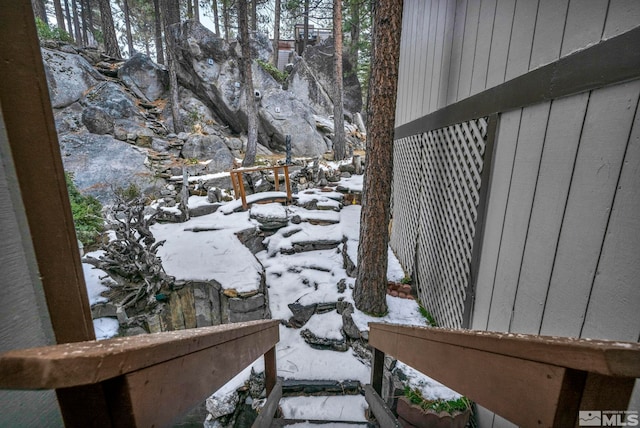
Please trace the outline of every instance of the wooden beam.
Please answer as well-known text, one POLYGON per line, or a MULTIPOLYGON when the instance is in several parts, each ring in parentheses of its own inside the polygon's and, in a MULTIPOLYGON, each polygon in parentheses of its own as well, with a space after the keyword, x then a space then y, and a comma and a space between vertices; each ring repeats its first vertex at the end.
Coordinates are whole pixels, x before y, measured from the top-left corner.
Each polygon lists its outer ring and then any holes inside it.
POLYGON ((276 383, 277 379, 277 367, 276 350, 275 346, 266 352, 264 356, 265 374, 265 382, 266 394, 269 395, 272 391, 276 383))
POLYGON ((51 389, 66 388, 97 383, 159 364, 200 351, 249 337, 262 342, 263 338, 271 344, 259 353, 256 358, 274 346, 279 341, 278 320, 260 320, 241 323, 220 325, 202 328, 118 338, 108 340, 66 344, 23 350, 10 351, 0 355, 0 389, 51 389))
POLYGON ((606 384, 623 390, 614 403, 605 399, 601 388, 591 387, 591 391, 600 391, 601 397, 588 400, 593 409, 601 409, 614 404, 624 409, 629 400, 634 378, 640 376, 640 344, 484 332, 428 328, 371 323, 369 341, 371 345, 424 373, 520 426, 557 427, 572 425, 584 394, 586 378, 594 373, 605 372, 606 384))
POLYGON ((369 405, 369 409, 374 416, 381 427, 390 428, 401 428, 400 424, 386 404, 384 402, 380 396, 371 385, 364 385, 365 399, 369 405))
POLYGON ((282 380, 279 379, 276 383, 268 397, 266 402, 252 426, 252 428, 270 428, 275 414, 278 408, 280 400, 282 396, 282 380))
POLYGON ((0 15, 2 19, 0 30, 0 101, 8 138, 36 257, 38 271, 36 275, 40 276, 55 336, 58 343, 75 342, 95 339, 88 300, 66 185, 44 68, 30 0, 0 1, 0 15))

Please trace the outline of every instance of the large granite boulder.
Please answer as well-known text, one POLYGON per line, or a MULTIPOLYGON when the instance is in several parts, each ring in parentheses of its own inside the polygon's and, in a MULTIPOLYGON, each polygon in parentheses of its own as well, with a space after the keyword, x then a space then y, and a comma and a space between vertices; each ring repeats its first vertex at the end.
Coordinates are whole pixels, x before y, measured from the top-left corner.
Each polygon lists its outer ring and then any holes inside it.
MULTIPOLYGON (((302 58, 297 61, 287 81, 289 90, 293 92, 297 98, 308 100, 318 114, 333 115, 333 91, 335 80, 333 74, 333 63, 334 47, 333 38, 328 38, 317 45, 307 47, 302 58)), ((343 54, 343 74, 344 108, 346 112, 353 114, 362 110, 362 92, 354 65, 350 62, 347 55, 343 54)))
POLYGON ((99 73, 81 56, 77 54, 51 50, 42 48, 42 53, 45 71, 47 79, 52 106, 57 109, 66 107, 81 99, 87 91, 99 82, 106 79, 99 73))
POLYGON ((150 102, 156 101, 157 99, 165 97, 169 86, 169 79, 168 72, 156 64, 147 56, 141 53, 137 53, 125 62, 118 72, 118 77, 140 98, 145 101, 150 102))
POLYGON ((184 159, 193 159, 209 161, 206 168, 207 171, 212 173, 226 171, 230 170, 233 166, 234 158, 226 144, 224 139, 218 136, 212 135, 191 134, 184 144, 181 154, 184 159))
MULTIPOLYGON (((199 23, 191 20, 171 27, 173 37, 175 41, 178 66, 177 71, 179 82, 195 94, 223 121, 227 123, 232 131, 236 133, 246 132, 247 118, 239 67, 239 53, 199 23)), ((300 156, 315 156, 323 154, 327 147, 322 137, 316 130, 312 110, 305 101, 296 99, 295 95, 283 90, 277 82, 254 61, 253 67, 254 85, 259 111, 259 142, 271 149, 283 150, 286 135, 292 135, 293 154, 300 156), (277 115, 274 121, 272 115, 277 115)))
POLYGON ((138 108, 135 104, 131 96, 119 85, 113 82, 104 82, 92 88, 82 99, 81 103, 85 108, 93 106, 100 108, 115 119, 122 119, 135 118, 138 114, 138 108))
POLYGON ((136 147, 115 139, 108 135, 98 135, 86 133, 63 135, 60 139, 62 157, 65 170, 74 174, 74 180, 80 191, 94 196, 103 203, 110 203, 113 199, 113 190, 119 187, 125 188, 134 183, 145 194, 153 192, 157 183, 151 171, 145 165, 147 157, 146 152, 136 147))

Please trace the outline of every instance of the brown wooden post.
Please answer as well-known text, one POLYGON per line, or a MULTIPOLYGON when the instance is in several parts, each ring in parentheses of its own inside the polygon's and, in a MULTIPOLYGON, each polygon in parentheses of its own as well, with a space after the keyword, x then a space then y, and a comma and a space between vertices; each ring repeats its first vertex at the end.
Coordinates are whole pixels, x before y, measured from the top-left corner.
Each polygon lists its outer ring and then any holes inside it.
POLYGON ((274 185, 275 191, 278 191, 279 189, 279 179, 278 174, 279 166, 278 168, 277 166, 273 168, 274 174, 274 185))
POLYGON ((289 204, 292 200, 291 189, 290 180, 289 176, 288 165, 284 165, 283 167, 284 171, 285 184, 287 196, 287 201, 289 204))
POLYGON ((275 385, 277 380, 277 369, 276 350, 275 346, 264 354, 265 372, 265 378, 266 394, 268 397, 275 385))
POLYGON ((238 172, 238 177, 237 175, 238 180, 238 184, 240 192, 240 196, 242 200, 242 204, 243 210, 246 210, 248 207, 246 200, 246 194, 243 181, 243 177, 241 172, 238 172))
POLYGON ((373 348, 372 360, 371 377, 371 385, 378 395, 382 396, 382 382, 383 378, 384 368, 385 353, 376 348, 373 348))

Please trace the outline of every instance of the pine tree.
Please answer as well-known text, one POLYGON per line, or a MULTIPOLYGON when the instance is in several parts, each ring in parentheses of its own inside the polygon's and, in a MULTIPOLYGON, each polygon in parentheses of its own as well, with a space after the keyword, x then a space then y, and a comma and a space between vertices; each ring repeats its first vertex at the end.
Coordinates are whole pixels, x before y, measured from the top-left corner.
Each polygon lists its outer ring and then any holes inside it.
POLYGON ((247 149, 242 164, 243 167, 254 165, 257 149, 257 114, 252 77, 252 64, 248 20, 248 13, 246 1, 238 1, 238 20, 240 36, 241 54, 242 54, 240 71, 244 87, 248 125, 247 138, 247 149))
POLYGON ((56 18, 57 27, 61 30, 66 31, 67 31, 64 20, 64 14, 61 2, 60 0, 54 0, 54 7, 56 18))
POLYGON ((103 35, 106 54, 115 58, 121 58, 121 56, 117 40, 112 16, 112 12, 109 0, 98 0, 100 11, 103 35))
POLYGON ((128 53, 129 57, 132 57, 134 53, 133 38, 131 30, 131 21, 128 0, 123 0, 123 11, 125 23, 127 43, 128 49, 128 53))
POLYGON ((334 137, 333 142, 334 160, 342 160, 346 158, 346 140, 344 128, 344 124, 343 101, 344 97, 343 90, 343 74, 342 53, 343 49, 342 36, 342 11, 341 0, 333 0, 333 26, 334 48, 334 79, 335 81, 333 99, 334 109, 334 137))
POLYGON ((162 37, 162 18, 160 12, 160 0, 153 0, 154 8, 154 16, 155 36, 156 58, 158 64, 164 64, 163 44, 162 37))
POLYGON ((35 17, 40 19, 44 23, 48 25, 48 20, 46 12, 45 4, 45 0, 31 0, 32 5, 35 17))
POLYGON ((171 107, 174 130, 177 133, 182 132, 184 129, 180 115, 179 104, 179 91, 176 70, 175 71, 176 63, 173 39, 171 35, 170 25, 180 23, 180 12, 178 0, 162 0, 163 22, 165 37, 165 42, 169 75, 169 80, 171 103, 171 107))
POLYGON ((374 40, 372 68, 369 87, 370 95, 368 106, 369 124, 366 143, 367 157, 364 178, 360 233, 358 253, 358 271, 354 291, 354 299, 356 307, 363 312, 379 316, 384 315, 387 311, 386 299, 388 255, 388 226, 390 219, 390 205, 396 101, 403 0, 380 0, 374 4, 374 25, 373 34, 374 40))
POLYGON ((279 53, 280 25, 281 11, 281 0, 275 0, 274 19, 274 27, 273 50, 273 64, 276 68, 278 67, 279 53))
MULTIPOLYGON (((212 0, 212 7, 214 18, 214 27, 216 36, 220 37, 220 28, 219 24, 218 7, 218 1, 216 0, 212 0)), ((280 0, 275 0, 278 1, 280 0)))

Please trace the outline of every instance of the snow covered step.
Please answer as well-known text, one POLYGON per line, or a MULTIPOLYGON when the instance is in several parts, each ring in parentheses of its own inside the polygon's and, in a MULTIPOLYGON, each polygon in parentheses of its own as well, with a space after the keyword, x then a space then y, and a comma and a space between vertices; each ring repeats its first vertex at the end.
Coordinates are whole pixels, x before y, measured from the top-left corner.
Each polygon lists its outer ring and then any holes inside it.
POLYGON ((364 396, 360 395, 345 395, 343 396, 315 396, 283 397, 280 401, 280 407, 282 411, 282 418, 286 420, 340 422, 352 422, 367 423, 365 412, 368 406, 364 396))
POLYGON ((328 428, 356 428, 360 427, 375 428, 379 428, 378 424, 366 422, 351 422, 329 421, 298 420, 285 419, 275 419, 270 427, 275 428, 280 428, 284 427, 289 428, 315 428, 319 427, 328 428))

